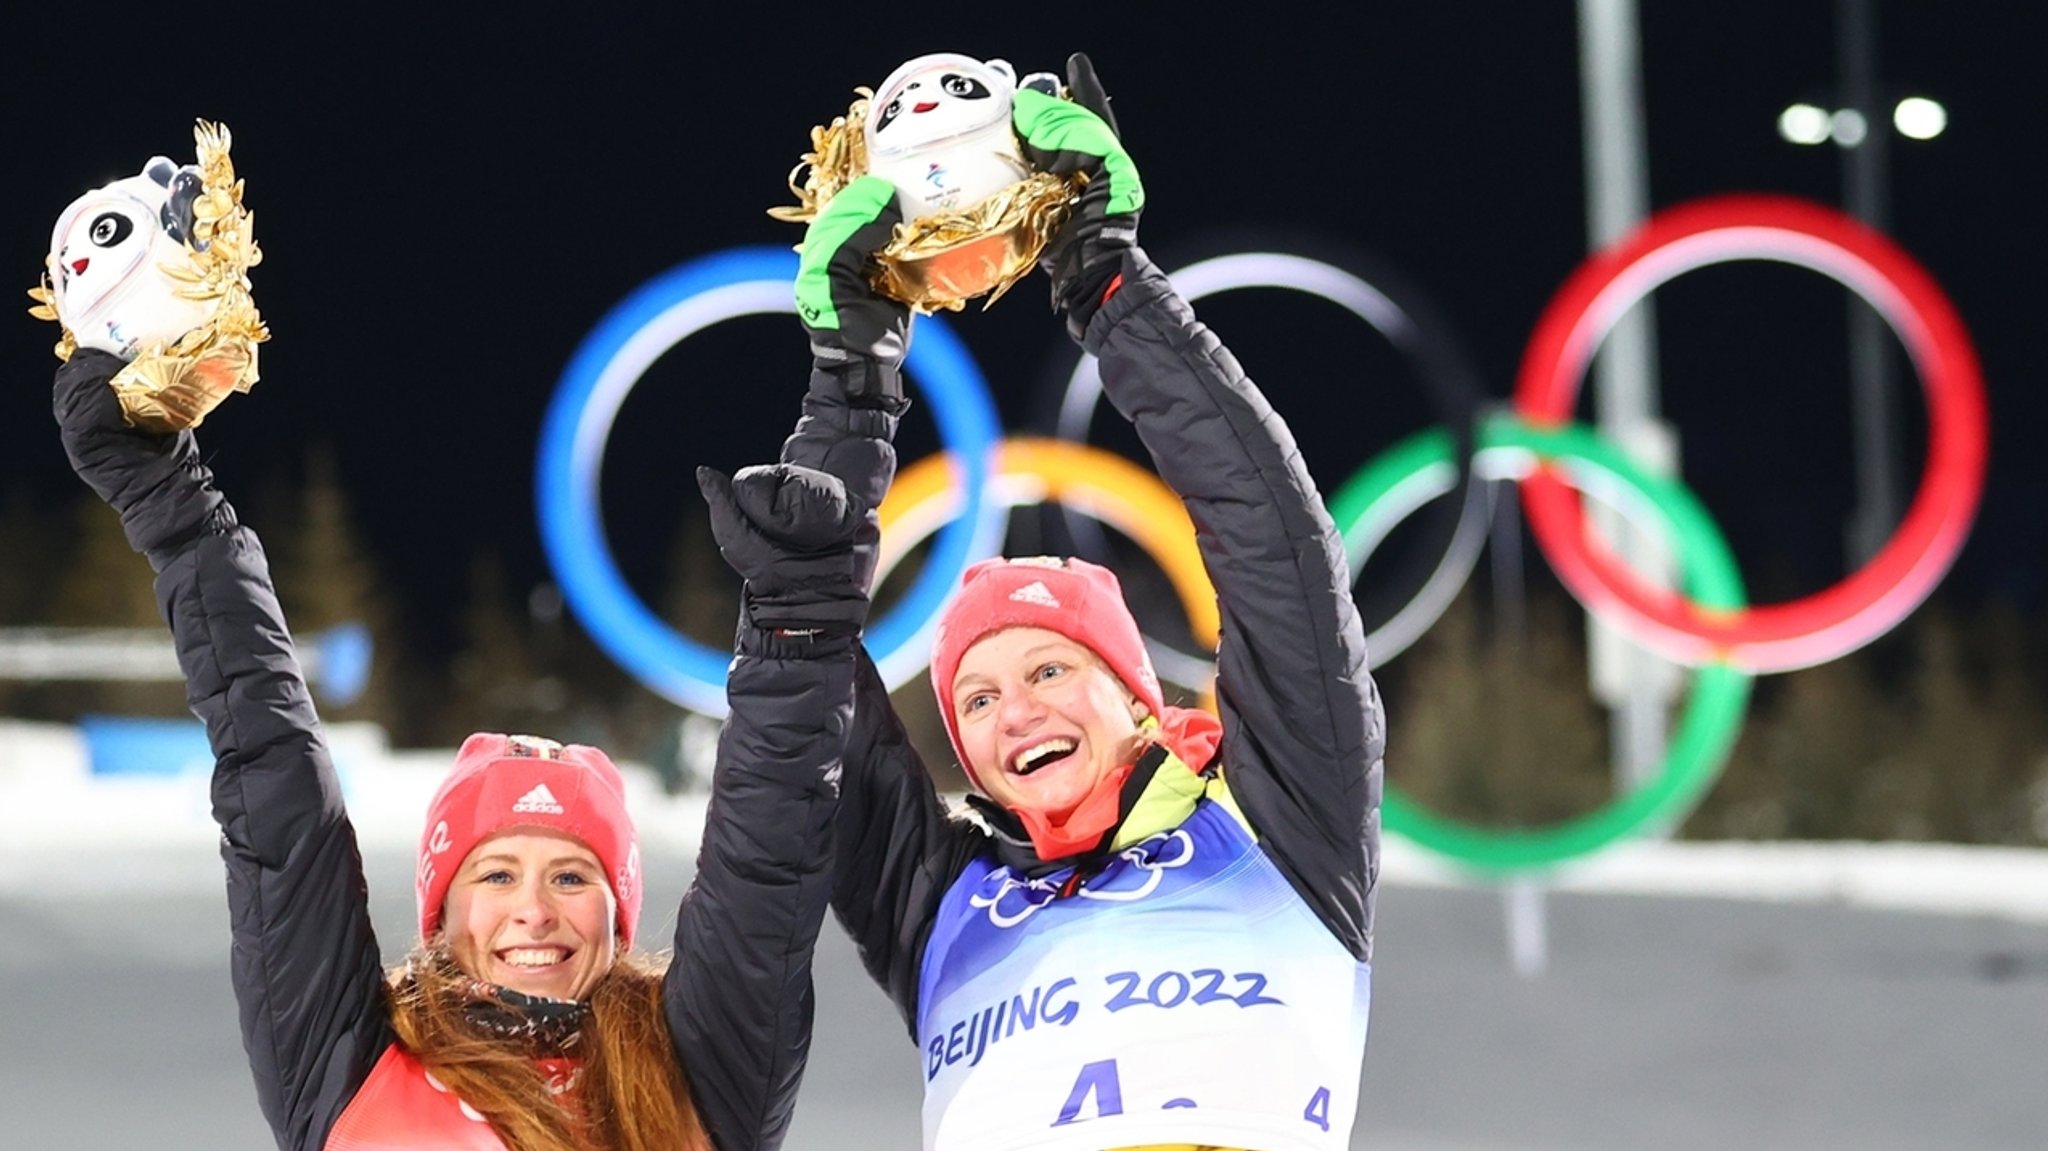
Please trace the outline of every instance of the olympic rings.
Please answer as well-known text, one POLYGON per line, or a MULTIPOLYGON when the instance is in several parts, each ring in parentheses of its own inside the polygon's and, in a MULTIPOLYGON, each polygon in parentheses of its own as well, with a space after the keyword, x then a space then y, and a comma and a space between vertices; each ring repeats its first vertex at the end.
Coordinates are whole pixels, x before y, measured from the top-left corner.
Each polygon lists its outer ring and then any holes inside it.
MULTIPOLYGON (((1456 486, 1456 463, 1458 440, 1448 429, 1436 428, 1410 436, 1390 447, 1354 473, 1327 501, 1331 517, 1339 528, 1353 581, 1359 580, 1365 564, 1388 534, 1411 514, 1456 486)), ((1396 621, 1402 623, 1392 652, 1382 652, 1368 636, 1367 651, 1375 668, 1383 667, 1442 617, 1455 599, 1477 558, 1477 547, 1471 557, 1460 555, 1459 583, 1445 586, 1430 582, 1375 636, 1392 630, 1396 621)), ((1491 508, 1491 497, 1474 496, 1486 486, 1467 482, 1465 505, 1491 508)), ((1468 480, 1480 479, 1476 471, 1468 471, 1468 480)))
MULTIPOLYGON (((796 256, 781 248, 738 248, 679 265, 638 289, 604 316, 567 364, 544 420, 536 471, 536 497, 542 543, 568 604, 601 648, 642 683, 674 702, 715 717, 726 714, 725 679, 731 655, 684 638, 648 609, 627 584, 612 558, 602 524, 598 492, 600 461, 615 418, 633 385, 664 352, 694 333, 724 320, 750 314, 792 312, 796 256)), ((929 562, 898 608, 871 626, 868 639, 879 666, 920 665, 941 605, 971 563, 994 552, 1004 512, 984 496, 988 454, 1000 432, 986 384, 964 346, 937 316, 921 318, 907 366, 931 404, 942 440, 963 461, 963 496, 978 514, 951 522, 940 534, 929 562)))
MULTIPOLYGON (((1752 675, 1723 661, 1701 666, 1662 762, 1645 785, 1585 814, 1542 829, 1490 830, 1428 813, 1390 782, 1385 786, 1382 813, 1385 828, 1483 873, 1508 873, 1553 865, 1595 851, 1641 830, 1672 827, 1688 813, 1719 774, 1746 709, 1752 675)), ((1698 601, 1724 609, 1738 609, 1744 602, 1742 584, 1726 542, 1695 498, 1676 482, 1644 473, 1615 445, 1578 424, 1539 429, 1502 416, 1481 423, 1474 471, 1489 478, 1526 478, 1544 461, 1569 461, 1560 478, 1574 486, 1602 492, 1604 499, 1632 515, 1647 510, 1676 542, 1684 585, 1698 601)), ((1367 465, 1348 482, 1339 501, 1356 510, 1337 523, 1347 537, 1364 540, 1364 551, 1418 504, 1417 493, 1442 494, 1455 482, 1454 441, 1438 428, 1409 438, 1367 465)))
MULTIPOLYGON (((1385 269, 1369 268, 1374 282, 1326 260, 1275 251, 1255 251, 1223 255, 1196 262, 1168 274, 1175 288, 1188 302, 1239 289, 1275 288, 1299 291, 1332 302, 1365 322, 1401 354, 1426 386, 1442 423, 1464 438, 1481 413, 1483 389, 1460 344, 1446 336, 1447 326, 1415 291, 1385 269)), ((1492 510, 1489 487, 1466 474, 1466 493, 1451 527, 1427 546, 1439 556, 1422 576, 1400 581, 1417 586, 1401 608, 1380 608, 1386 618, 1368 631, 1367 649, 1381 666, 1411 645, 1449 605, 1468 578, 1485 544, 1492 510)), ((1103 388, 1094 356, 1081 356, 1068 379, 1059 406, 1055 433, 1064 440, 1085 441, 1103 388)))
MULTIPOLYGON (((1434 816, 1389 786, 1383 812, 1388 829, 1477 870, 1498 873, 1550 866, 1683 817, 1718 774, 1746 705, 1753 674, 1812 665, 1851 651, 1897 623, 1928 594, 1958 553, 1982 490, 1986 435, 1982 378, 1966 331, 1931 277, 1890 241, 1832 210, 1784 197, 1724 196, 1670 209, 1578 269, 1547 307, 1521 365, 1515 392, 1516 416, 1466 423, 1476 409, 1431 380, 1446 426, 1403 441, 1357 472, 1330 503, 1356 569, 1403 519, 1466 481, 1457 527, 1420 592, 1368 638, 1381 665, 1433 623, 1469 574, 1485 541, 1491 480, 1519 479, 1537 542, 1588 612, 1619 624, 1636 641, 1697 668, 1691 693, 1653 780, 1593 812, 1546 828, 1493 831, 1434 816), (1871 563, 1825 591, 1791 603, 1748 607, 1726 543, 1695 498, 1676 482, 1642 474, 1618 448, 1569 420, 1582 374, 1603 337, 1635 302, 1677 275, 1716 263, 1760 258, 1816 270, 1857 292, 1887 320, 1912 357, 1928 400, 1930 443, 1926 474, 1899 529, 1871 563), (1683 567, 1680 593, 1650 588, 1584 536, 1576 487, 1662 527, 1683 567)), ((1188 613, 1193 634, 1213 651, 1217 605, 1181 503, 1147 470, 1085 444, 1002 439, 984 382, 965 349, 937 317, 924 318, 908 364, 934 408, 944 450, 902 471, 884 507, 883 573, 935 531, 938 537, 909 594, 868 633, 886 684, 899 687, 924 667, 931 630, 967 566, 998 551, 1010 506, 1054 501, 1122 530, 1161 563, 1188 613)), ((611 560, 597 506, 598 465, 614 419, 637 378, 671 345, 728 317, 790 310, 795 257, 779 249, 736 249, 676 267, 610 311, 569 363, 545 421, 536 483, 543 542, 571 608, 607 653, 664 697, 721 716, 727 655, 694 645, 669 629, 631 593, 611 560)), ((1188 300, 1240 287, 1287 287, 1327 298, 1369 322, 1423 372, 1457 377, 1438 342, 1414 343, 1421 321, 1364 280, 1317 259, 1244 252, 1191 265, 1172 277, 1188 300)), ((1085 356, 1069 381, 1057 423, 1069 439, 1082 439, 1101 394, 1093 359, 1085 356)), ((1148 638, 1162 676, 1189 685, 1206 682, 1211 665, 1148 638)))
POLYGON ((1521 491, 1534 536, 1567 587, 1591 612, 1614 620, 1634 638, 1669 658, 1695 664, 1724 658, 1755 672, 1784 671, 1825 662, 1862 646, 1893 627, 1926 597, 1959 552, 1981 494, 1986 463, 1986 400, 1976 355, 1960 319, 1931 276, 1886 237, 1831 209, 1784 197, 1728 196, 1702 200, 1657 214, 1631 237, 1586 261, 1563 286, 1540 319, 1521 365, 1515 396, 1516 410, 1534 424, 1569 419, 1583 372, 1605 335, 1628 309, 1658 286, 1688 270, 1734 260, 1777 260, 1821 272, 1853 290, 1879 312, 1905 346, 1922 380, 1928 404, 1930 439, 1923 482, 1897 531, 1870 563, 1831 587, 1797 601, 1744 609, 1707 605, 1649 586, 1585 537, 1578 498, 1544 473, 1530 478, 1521 491))
MULTIPOLYGON (((1138 542, 1165 572, 1181 600, 1195 638, 1212 651, 1220 635, 1220 611, 1184 504, 1156 475, 1116 454, 1083 444, 1051 439, 1009 438, 997 445, 990 494, 1006 508, 1055 501, 1101 520, 1138 542)), ((952 479, 957 465, 949 453, 936 453, 901 470, 878 512, 883 537, 876 578, 878 582, 918 543, 929 536, 938 525, 959 516, 963 501, 952 479)), ((1174 650, 1148 637, 1146 643, 1163 678, 1206 691, 1211 670, 1203 661, 1173 660, 1174 650)), ((901 681, 886 681, 892 689, 901 681)))

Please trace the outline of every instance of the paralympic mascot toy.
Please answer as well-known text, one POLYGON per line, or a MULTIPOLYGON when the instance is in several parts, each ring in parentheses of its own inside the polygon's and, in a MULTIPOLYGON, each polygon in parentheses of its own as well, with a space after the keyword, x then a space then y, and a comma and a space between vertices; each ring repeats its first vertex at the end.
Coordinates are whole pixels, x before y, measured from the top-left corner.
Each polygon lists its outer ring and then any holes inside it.
POLYGON ((30 314, 59 323, 64 331, 54 351, 66 363, 80 347, 104 351, 128 361, 111 382, 130 426, 165 434, 197 426, 230 392, 246 392, 258 380, 257 347, 269 334, 252 300, 247 272, 262 259, 253 234, 253 215, 242 205, 243 188, 230 159, 231 135, 226 127, 201 120, 194 129, 197 163, 179 166, 163 156, 153 157, 140 172, 84 194, 66 208, 54 227, 43 281, 28 293, 36 302, 30 314))
MULTIPOLYGON (((1047 151, 1024 144, 1016 122, 1021 109, 1084 131, 1087 124, 1065 100, 1016 102, 1020 89, 1058 97, 1062 82, 1050 73, 1033 73, 1019 82, 1010 63, 942 52, 907 60, 873 91, 862 86, 846 114, 811 130, 812 147, 788 177, 799 204, 769 209, 777 219, 808 223, 820 217, 826 205, 842 194, 883 203, 892 197, 900 218, 888 243, 875 254, 874 289, 920 311, 960 310, 968 300, 984 296, 990 306, 1040 261, 1050 240, 1077 207, 1089 182, 1087 159, 1081 151, 1047 151)), ((1058 138, 1060 125, 1033 123, 1032 138, 1058 138)), ((834 213, 849 219, 873 213, 847 212, 844 205, 834 213)))

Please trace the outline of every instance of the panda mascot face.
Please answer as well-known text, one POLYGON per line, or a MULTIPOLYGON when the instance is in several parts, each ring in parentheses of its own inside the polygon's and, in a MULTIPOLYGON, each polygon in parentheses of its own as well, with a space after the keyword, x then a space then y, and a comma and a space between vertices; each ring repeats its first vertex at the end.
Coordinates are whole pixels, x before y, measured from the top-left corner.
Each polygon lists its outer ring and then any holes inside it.
POLYGON ((146 347, 167 343, 208 322, 216 306, 179 295, 180 283, 161 271, 164 264, 191 266, 192 203, 202 184, 198 171, 156 156, 138 173, 80 196, 60 216, 53 231, 47 263, 55 312, 79 345, 129 357, 146 347))
POLYGON ((899 205, 908 220, 968 207, 1026 177, 1030 171, 1020 155, 1010 123, 1016 74, 1004 60, 979 61, 967 56, 947 53, 923 56, 902 64, 884 81, 869 104, 864 133, 870 171, 889 179, 897 187, 899 205))

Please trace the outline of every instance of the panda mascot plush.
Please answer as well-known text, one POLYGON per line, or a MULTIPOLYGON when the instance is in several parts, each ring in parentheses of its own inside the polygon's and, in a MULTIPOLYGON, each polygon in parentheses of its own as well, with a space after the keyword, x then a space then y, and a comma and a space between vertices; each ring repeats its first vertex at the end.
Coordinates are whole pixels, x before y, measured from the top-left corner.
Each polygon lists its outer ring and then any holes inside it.
POLYGON ((231 139, 226 128, 201 121, 195 132, 199 163, 180 166, 161 156, 153 157, 139 172, 83 194, 62 211, 53 229, 43 282, 29 293, 37 302, 30 314, 60 323, 63 334, 54 351, 66 362, 79 349, 95 349, 128 362, 112 380, 129 423, 163 433, 195 426, 231 391, 246 391, 257 380, 256 345, 269 337, 251 298, 247 272, 261 258, 229 155, 231 139))
POLYGON ((954 54, 932 54, 908 61, 890 75, 870 100, 863 127, 869 170, 889 180, 897 188, 899 208, 908 222, 970 206, 1027 177, 1031 170, 1019 151, 1010 122, 1016 80, 1011 66, 1003 60, 980 61, 954 54))
MULTIPOLYGON (((895 207, 901 218, 888 245, 875 255, 874 287, 880 292, 923 311, 961 309, 968 300, 985 296, 990 305, 1030 269, 1079 196, 1081 180, 1036 169, 1020 144, 1013 119, 1020 82, 1009 62, 951 53, 923 55, 901 64, 875 89, 860 88, 847 114, 812 130, 812 147, 792 173, 788 184, 801 203, 769 210, 775 218, 809 223, 841 189, 869 175, 886 180, 896 190, 895 207)), ((1032 74, 1020 85, 1055 92, 1059 83, 1048 74, 1032 74)))

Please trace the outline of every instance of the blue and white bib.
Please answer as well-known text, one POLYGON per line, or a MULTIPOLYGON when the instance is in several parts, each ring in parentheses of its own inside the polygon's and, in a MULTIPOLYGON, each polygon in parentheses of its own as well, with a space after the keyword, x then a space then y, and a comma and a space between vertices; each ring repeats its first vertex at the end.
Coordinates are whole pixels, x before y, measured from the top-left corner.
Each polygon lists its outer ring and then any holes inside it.
POLYGON ((1160 1143, 1206 1144, 1269 1151, 1343 1151, 1348 1147, 1367 1032, 1371 973, 1320 922, 1258 845, 1218 782, 1182 824, 1116 851, 1109 865, 1071 891, 1071 869, 1033 880, 981 857, 946 891, 922 961, 918 1029, 926 1087, 923 1116, 925 1151, 1091 1151, 1160 1143))

